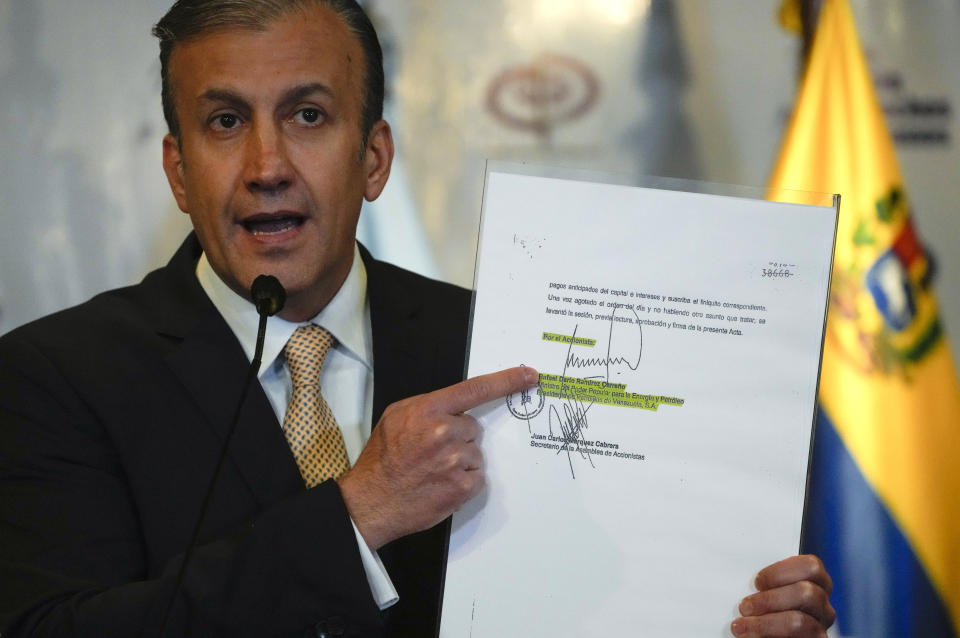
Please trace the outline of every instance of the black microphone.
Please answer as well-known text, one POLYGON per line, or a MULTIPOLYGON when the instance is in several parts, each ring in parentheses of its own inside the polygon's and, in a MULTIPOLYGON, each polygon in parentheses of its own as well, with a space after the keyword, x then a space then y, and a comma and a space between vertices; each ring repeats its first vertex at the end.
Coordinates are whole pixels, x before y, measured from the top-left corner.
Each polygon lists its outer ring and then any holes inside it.
POLYGON ((282 310, 286 299, 286 291, 276 277, 262 273, 254 281, 251 287, 251 298, 257 309, 259 316, 259 322, 255 350, 230 426, 224 439, 218 459, 202 503, 201 509, 177 576, 176 583, 157 635, 163 637, 171 613, 182 586, 185 574, 192 557, 199 533, 218 477, 250 386, 257 375, 261 362, 267 319, 282 310))
POLYGON ((286 292, 282 285, 277 278, 271 275, 261 274, 253 282, 251 288, 251 297, 261 317, 265 316, 272 316, 276 314, 283 308, 286 298, 286 292))

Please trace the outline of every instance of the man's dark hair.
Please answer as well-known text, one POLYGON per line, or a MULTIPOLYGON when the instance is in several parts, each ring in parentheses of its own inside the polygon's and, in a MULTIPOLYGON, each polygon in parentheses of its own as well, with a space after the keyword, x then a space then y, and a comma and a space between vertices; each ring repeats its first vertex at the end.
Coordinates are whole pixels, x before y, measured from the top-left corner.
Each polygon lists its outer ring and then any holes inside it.
POLYGON ((384 91, 384 78, 382 52, 376 32, 368 16, 355 0, 178 0, 154 27, 152 32, 160 41, 160 53, 163 109, 169 132, 179 140, 181 131, 174 105, 173 91, 169 78, 169 60, 175 46, 196 37, 223 30, 234 29, 266 30, 271 22, 296 10, 302 10, 316 5, 328 7, 338 16, 357 39, 363 49, 365 65, 364 89, 362 97, 362 129, 364 147, 374 124, 382 118, 384 91))

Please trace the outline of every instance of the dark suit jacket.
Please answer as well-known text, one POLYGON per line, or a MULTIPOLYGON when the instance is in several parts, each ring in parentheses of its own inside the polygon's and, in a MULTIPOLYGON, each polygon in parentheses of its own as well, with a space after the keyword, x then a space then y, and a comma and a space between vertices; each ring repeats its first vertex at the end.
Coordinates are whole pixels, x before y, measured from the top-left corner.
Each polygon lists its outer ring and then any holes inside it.
MULTIPOLYGON (((187 543, 248 366, 238 342, 199 285, 193 272, 201 248, 191 235, 166 267, 149 274, 140 285, 105 293, 84 304, 29 324, 0 339, 0 622, 5 637, 28 635, 139 636, 157 626, 172 592, 176 569, 187 543)), ((399 540, 379 552, 399 592, 401 603, 381 614, 372 601, 345 506, 334 481, 306 491, 280 427, 261 388, 255 384, 245 404, 201 534, 202 546, 195 554, 168 628, 168 635, 295 636, 316 634, 434 636, 445 549, 446 525, 399 540)), ((374 424, 390 402, 457 382, 462 378, 470 292, 430 280, 374 260, 365 252, 374 349, 374 424)))

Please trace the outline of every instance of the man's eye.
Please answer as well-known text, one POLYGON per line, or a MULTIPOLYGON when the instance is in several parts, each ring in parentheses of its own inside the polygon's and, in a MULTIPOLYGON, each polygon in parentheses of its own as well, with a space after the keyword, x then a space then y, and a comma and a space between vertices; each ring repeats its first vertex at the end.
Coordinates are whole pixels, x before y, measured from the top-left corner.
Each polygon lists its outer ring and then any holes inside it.
POLYGON ((239 120, 237 116, 232 114, 227 113, 216 116, 213 121, 213 127, 218 130, 228 130, 233 128, 238 125, 239 120))
POLYGON ((320 109, 314 108, 304 108, 297 111, 294 115, 294 119, 300 123, 308 125, 316 125, 322 122, 323 118, 323 114, 320 109))

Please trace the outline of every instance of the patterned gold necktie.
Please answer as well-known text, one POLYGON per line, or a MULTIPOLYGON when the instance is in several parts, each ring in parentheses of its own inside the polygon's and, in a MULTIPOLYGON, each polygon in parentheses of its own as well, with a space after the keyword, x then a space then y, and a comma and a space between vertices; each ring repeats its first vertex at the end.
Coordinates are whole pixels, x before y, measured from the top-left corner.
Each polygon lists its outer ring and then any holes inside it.
POLYGON ((312 324, 299 327, 284 347, 284 351, 293 386, 293 393, 284 418, 283 429, 307 487, 312 487, 329 478, 338 478, 350 467, 342 434, 327 403, 321 393, 319 377, 325 358, 334 341, 333 336, 323 328, 312 324))

